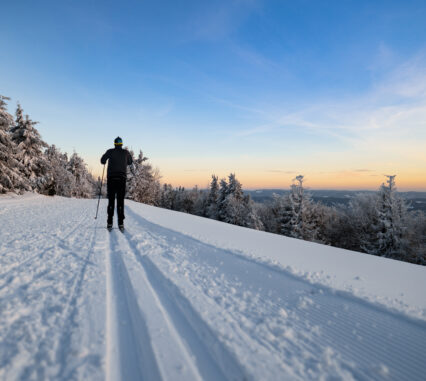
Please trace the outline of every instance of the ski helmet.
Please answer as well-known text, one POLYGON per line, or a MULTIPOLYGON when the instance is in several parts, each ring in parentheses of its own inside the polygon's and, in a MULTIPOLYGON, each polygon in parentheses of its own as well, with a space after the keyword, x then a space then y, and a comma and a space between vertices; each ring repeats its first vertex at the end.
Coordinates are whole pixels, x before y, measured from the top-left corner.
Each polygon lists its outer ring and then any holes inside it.
POLYGON ((117 137, 114 141, 114 145, 116 146, 120 146, 123 145, 123 141, 122 141, 121 137, 117 137))

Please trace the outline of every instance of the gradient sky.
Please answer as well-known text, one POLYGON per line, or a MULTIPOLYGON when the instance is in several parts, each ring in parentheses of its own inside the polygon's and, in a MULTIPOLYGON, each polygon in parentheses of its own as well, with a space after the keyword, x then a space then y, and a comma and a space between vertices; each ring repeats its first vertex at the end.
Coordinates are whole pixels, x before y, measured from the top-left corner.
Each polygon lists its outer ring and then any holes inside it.
POLYGON ((383 174, 397 174, 397 184, 400 190, 426 190, 426 1, 348 1, 344 0, 328 1, 232 1, 27 1, 15 0, 1 5, 0 94, 12 97, 8 108, 13 113, 18 100, 31 118, 40 122, 38 127, 43 139, 69 153, 75 150, 83 156, 94 174, 101 172, 100 157, 118 134, 133 151, 141 149, 160 170, 163 182, 190 187, 207 185, 213 172, 223 178, 234 171, 245 188, 287 188, 296 174, 305 174, 307 186, 313 188, 377 189, 384 180, 383 174))

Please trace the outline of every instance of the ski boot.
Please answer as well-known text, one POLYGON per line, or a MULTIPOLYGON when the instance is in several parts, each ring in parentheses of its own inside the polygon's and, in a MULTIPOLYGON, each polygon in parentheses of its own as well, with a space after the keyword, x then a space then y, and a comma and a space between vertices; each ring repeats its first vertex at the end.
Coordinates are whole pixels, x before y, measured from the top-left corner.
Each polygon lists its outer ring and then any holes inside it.
POLYGON ((120 231, 120 232, 124 232, 124 224, 119 224, 118 227, 120 231))

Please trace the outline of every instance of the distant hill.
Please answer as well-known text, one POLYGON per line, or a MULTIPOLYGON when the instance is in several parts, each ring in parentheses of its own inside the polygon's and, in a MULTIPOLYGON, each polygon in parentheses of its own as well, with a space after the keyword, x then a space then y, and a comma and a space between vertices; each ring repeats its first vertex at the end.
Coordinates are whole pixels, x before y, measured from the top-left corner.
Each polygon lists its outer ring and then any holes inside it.
MULTIPOLYGON (((362 193, 373 193, 376 191, 370 191, 364 190, 359 191, 343 190, 309 190, 313 197, 314 201, 322 203, 326 205, 347 205, 352 198, 357 194, 362 193)), ((279 189, 260 189, 258 190, 245 190, 244 192, 250 195, 255 202, 264 203, 273 200, 273 194, 283 195, 289 192, 289 190, 279 189)), ((408 201, 411 209, 416 210, 421 210, 426 212, 426 192, 417 192, 412 191, 408 192, 399 192, 400 195, 408 201)))

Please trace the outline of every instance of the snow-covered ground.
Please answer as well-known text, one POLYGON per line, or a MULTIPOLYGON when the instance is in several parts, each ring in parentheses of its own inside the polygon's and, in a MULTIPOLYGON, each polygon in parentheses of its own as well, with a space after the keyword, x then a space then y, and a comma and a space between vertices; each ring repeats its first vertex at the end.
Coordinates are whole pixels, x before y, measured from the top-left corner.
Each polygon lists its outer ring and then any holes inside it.
POLYGON ((5 380, 255 380, 381 379, 386 380, 424 380, 426 372, 426 268, 255 231, 210 220, 126 201, 126 230, 124 234, 115 229, 110 233, 105 229, 106 201, 102 200, 98 219, 94 220, 96 201, 27 195, 23 197, 0 196, 0 379, 5 380))

